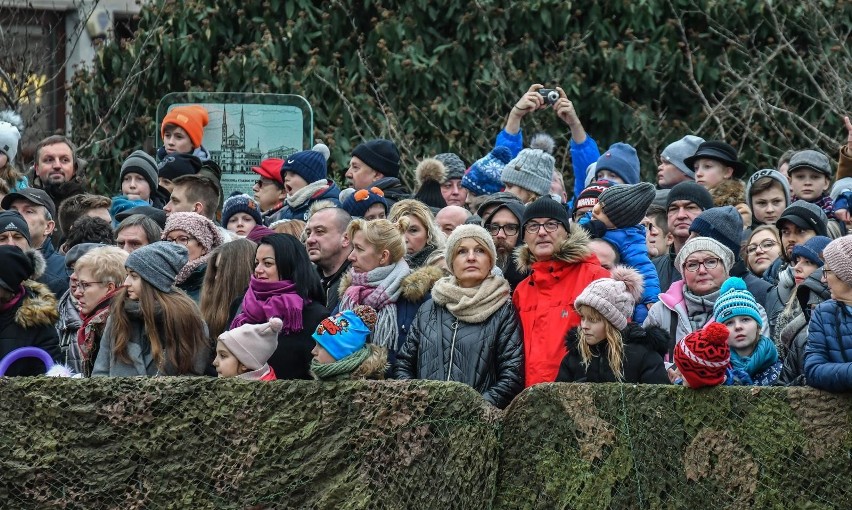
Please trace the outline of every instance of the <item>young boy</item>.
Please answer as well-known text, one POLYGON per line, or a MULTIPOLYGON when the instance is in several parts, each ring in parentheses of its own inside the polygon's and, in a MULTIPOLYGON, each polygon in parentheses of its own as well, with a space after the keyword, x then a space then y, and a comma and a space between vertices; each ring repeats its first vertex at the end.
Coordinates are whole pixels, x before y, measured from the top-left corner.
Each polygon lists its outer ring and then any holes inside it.
POLYGON ((635 269, 643 276, 645 289, 641 299, 635 306, 633 320, 642 323, 647 315, 648 306, 656 302, 660 287, 658 275, 648 255, 644 229, 640 224, 656 194, 653 184, 645 182, 633 185, 615 185, 607 189, 600 195, 599 200, 590 213, 586 214, 580 221, 580 225, 587 225, 596 220, 605 226, 606 230, 600 236, 618 249, 622 264, 635 269))
POLYGON ((225 332, 219 336, 216 348, 216 356, 213 362, 219 377, 236 377, 248 380, 271 381, 276 379, 275 373, 267 362, 278 347, 278 334, 281 330, 283 325, 282 320, 274 316, 268 323, 258 324, 246 324, 225 332))
MULTIPOLYGON (((181 154, 195 156, 201 163, 200 170, 196 173, 213 179, 219 188, 219 209, 223 205, 224 198, 221 188, 222 170, 211 158, 210 154, 202 144, 205 126, 209 123, 209 115, 206 109, 199 105, 187 105, 185 106, 176 106, 168 111, 161 124, 161 134, 164 145, 157 150, 157 160, 162 163, 171 155, 177 156, 181 154)), ((170 191, 161 184, 160 191, 163 197, 167 197, 170 191)))
POLYGON ((351 310, 343 311, 321 321, 313 335, 316 345, 312 351, 314 357, 311 363, 311 372, 317 379, 325 381, 351 379, 383 379, 387 368, 387 349, 366 343, 377 322, 377 314, 371 306, 360 305, 351 310))
POLYGON ((803 150, 794 153, 790 160, 788 170, 792 195, 792 201, 804 200, 820 207, 825 213, 829 220, 833 219, 833 202, 828 193, 830 187, 832 174, 829 159, 825 154, 817 150, 803 150))

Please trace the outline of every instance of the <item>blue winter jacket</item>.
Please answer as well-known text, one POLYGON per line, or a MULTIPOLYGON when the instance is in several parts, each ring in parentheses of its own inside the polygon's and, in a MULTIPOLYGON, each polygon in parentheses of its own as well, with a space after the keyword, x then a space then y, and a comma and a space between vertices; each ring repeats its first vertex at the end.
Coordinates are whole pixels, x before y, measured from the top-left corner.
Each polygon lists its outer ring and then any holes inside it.
MULTIPOLYGON (((602 238, 615 247, 619 253, 621 264, 633 268, 642 275, 644 282, 644 289, 641 302, 637 303, 634 312, 633 320, 640 323, 644 321, 648 313, 647 304, 652 304, 658 301, 658 296, 661 292, 659 278, 655 267, 647 253, 647 246, 645 242, 645 228, 640 225, 616 229, 608 229, 602 238)), ((579 221, 581 225, 588 222, 592 219, 591 212, 587 212, 579 221)))
POLYGON ((44 258, 46 265, 44 273, 37 281, 46 285, 54 294, 58 300, 68 289, 69 285, 70 273, 65 263, 65 256, 58 252, 54 248, 50 238, 48 236, 39 250, 44 258))
POLYGON ((834 300, 827 300, 813 309, 808 327, 808 339, 805 354, 804 367, 807 385, 834 392, 852 391, 852 307, 834 300))
MULTIPOLYGON (((587 134, 586 140, 580 144, 575 143, 572 138, 570 142, 570 150, 572 165, 574 169, 574 184, 573 197, 568 198, 570 204, 585 188, 586 170, 589 165, 596 162, 600 157, 600 152, 596 142, 592 137, 587 134)), ((502 145, 510 149, 513 159, 523 148, 523 130, 521 129, 517 134, 513 135, 501 130, 496 139, 495 147, 502 145)))

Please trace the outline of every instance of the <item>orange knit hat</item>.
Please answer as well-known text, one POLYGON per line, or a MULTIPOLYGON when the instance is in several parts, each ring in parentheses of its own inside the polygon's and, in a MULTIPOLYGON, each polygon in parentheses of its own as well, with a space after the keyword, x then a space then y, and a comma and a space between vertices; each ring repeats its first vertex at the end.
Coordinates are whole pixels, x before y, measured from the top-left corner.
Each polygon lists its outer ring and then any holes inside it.
POLYGON ((191 105, 187 106, 177 106, 168 111, 161 124, 161 138, 165 136, 165 127, 170 124, 180 127, 186 131, 194 147, 199 147, 202 141, 204 128, 209 122, 209 115, 206 109, 198 105, 191 105))

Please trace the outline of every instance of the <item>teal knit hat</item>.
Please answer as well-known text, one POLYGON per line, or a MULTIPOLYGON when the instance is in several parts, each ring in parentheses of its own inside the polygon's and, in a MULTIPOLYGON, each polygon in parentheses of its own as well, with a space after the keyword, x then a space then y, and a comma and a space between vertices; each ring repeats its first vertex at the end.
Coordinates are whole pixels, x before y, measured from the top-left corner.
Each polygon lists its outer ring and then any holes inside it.
POLYGON ((714 308, 714 317, 716 322, 723 323, 735 317, 742 316, 747 316, 752 318, 757 322, 758 326, 762 328, 763 324, 758 304, 753 295, 748 291, 745 283, 741 278, 735 277, 730 277, 723 284, 720 290, 720 294, 715 303, 714 308))

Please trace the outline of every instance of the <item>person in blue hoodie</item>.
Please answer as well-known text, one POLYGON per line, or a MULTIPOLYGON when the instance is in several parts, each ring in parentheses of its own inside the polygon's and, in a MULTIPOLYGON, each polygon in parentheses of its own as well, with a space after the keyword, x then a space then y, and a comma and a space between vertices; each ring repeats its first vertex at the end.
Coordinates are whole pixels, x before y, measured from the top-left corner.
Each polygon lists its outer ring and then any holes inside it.
POLYGON ((824 264, 823 269, 824 278, 830 290, 832 299, 825 301, 813 310, 808 328, 808 341, 805 353, 804 368, 807 384, 816 388, 834 392, 852 391, 852 258, 848 255, 852 249, 852 237, 844 236, 833 241, 826 246, 823 251, 824 264))
POLYGON ((656 193, 653 184, 643 182, 635 185, 614 185, 604 190, 593 209, 581 218, 579 223, 595 237, 606 240, 618 250, 622 264, 635 269, 641 274, 644 280, 644 292, 635 305, 633 320, 640 323, 646 319, 649 306, 657 301, 660 293, 659 277, 648 255, 645 240, 645 228, 640 224, 656 193))
POLYGON ((340 190, 334 182, 327 178, 327 166, 328 148, 323 144, 318 144, 312 149, 298 152, 288 157, 281 168, 281 176, 286 194, 283 207, 279 212, 276 219, 296 219, 307 221, 311 204, 321 200, 329 200, 336 206, 340 206, 339 198, 340 190))

